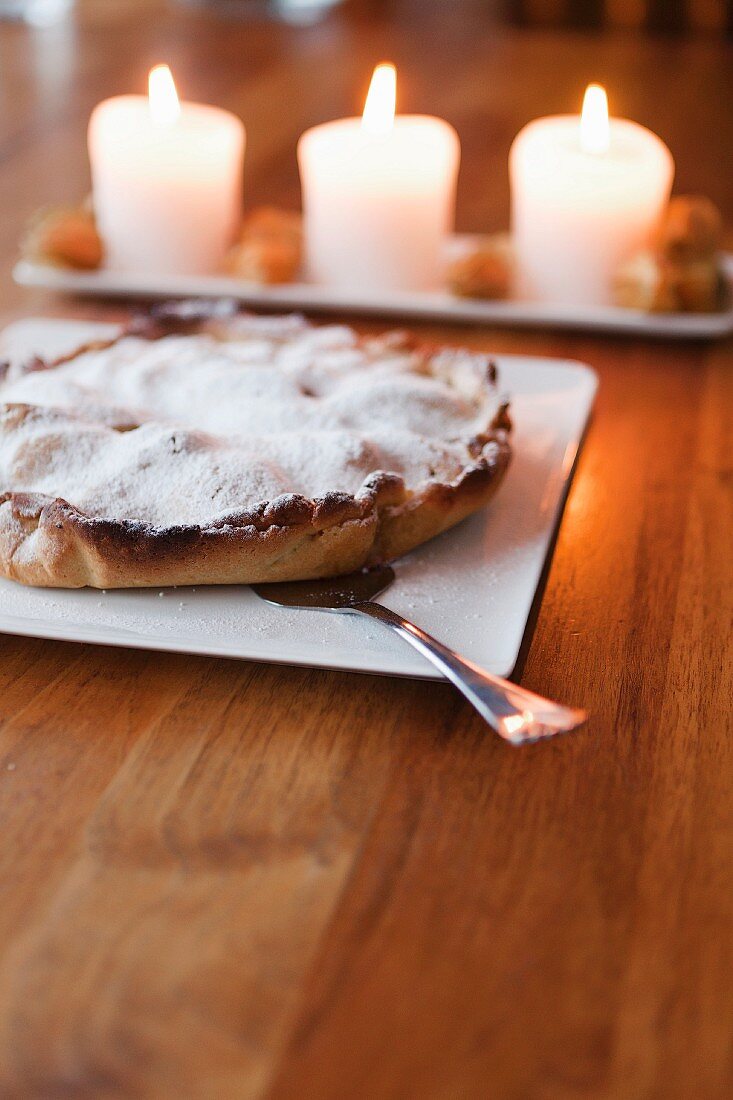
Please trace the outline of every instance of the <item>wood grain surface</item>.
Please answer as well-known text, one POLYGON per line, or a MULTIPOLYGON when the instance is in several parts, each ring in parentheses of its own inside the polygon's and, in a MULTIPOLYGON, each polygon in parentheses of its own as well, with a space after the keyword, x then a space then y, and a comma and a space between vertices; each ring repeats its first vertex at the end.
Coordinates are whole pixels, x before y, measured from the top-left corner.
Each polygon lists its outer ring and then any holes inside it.
MULTIPOLYGON (((575 357, 592 363, 602 379, 597 408, 567 507, 537 624, 518 674, 528 687, 590 708, 588 729, 572 737, 518 751, 499 742, 449 686, 0 637, 0 1098, 438 1098, 715 1100, 732 1095, 733 853, 733 351, 730 342, 711 346, 430 326, 424 335, 477 348, 575 357)), ((589 79, 607 83, 613 110, 652 126, 674 149, 680 190, 704 190, 733 218, 733 47, 718 38, 657 39, 619 32, 600 35, 498 27, 482 3, 352 3, 313 29, 218 19, 187 4, 80 2, 74 22, 44 31, 0 26, 0 272, 3 321, 35 313, 114 318, 120 309, 18 290, 9 277, 23 219, 43 202, 76 198, 86 192, 85 127, 91 106, 106 94, 142 89, 151 63, 169 60, 184 95, 229 106, 247 121, 247 201, 299 202, 294 143, 306 125, 358 109, 374 62, 390 56, 400 67, 400 108, 442 114, 464 140, 458 228, 498 230, 508 222, 506 155, 514 132, 532 116, 575 108, 589 79)))

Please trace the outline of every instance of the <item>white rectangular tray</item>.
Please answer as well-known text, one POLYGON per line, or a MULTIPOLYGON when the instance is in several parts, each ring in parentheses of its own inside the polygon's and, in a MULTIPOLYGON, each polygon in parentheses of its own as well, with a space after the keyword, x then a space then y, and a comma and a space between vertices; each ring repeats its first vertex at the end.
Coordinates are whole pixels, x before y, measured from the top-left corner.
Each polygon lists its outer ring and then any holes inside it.
MULTIPOLYGON (((111 271, 79 272, 21 260, 14 268, 14 279, 20 285, 49 289, 69 294, 130 298, 231 297, 250 307, 415 319, 532 328, 558 328, 621 333, 678 339, 713 339, 733 332, 733 305, 723 312, 702 314, 656 314, 610 306, 591 307, 555 305, 518 301, 482 301, 457 298, 446 291, 424 292, 386 292, 370 296, 304 282, 270 286, 265 286, 226 276, 163 276, 115 273, 111 271)), ((454 253, 465 248, 472 238, 464 235, 452 239, 448 249, 454 253)), ((733 256, 725 256, 724 266, 728 277, 733 281, 733 256)))
MULTIPOLYGON (((453 647, 495 673, 507 675, 515 665, 536 591, 561 513, 577 453, 598 384, 590 368, 574 362, 517 356, 498 356, 500 383, 512 400, 515 456, 505 481, 493 502, 482 512, 398 562, 396 583, 383 595, 383 603, 406 614, 453 647)), ((0 632, 113 645, 175 651, 415 677, 441 678, 425 660, 398 639, 367 620, 312 611, 288 611, 265 604, 246 587, 114 591, 29 589, 0 579, 0 632)), ((0 335, 1 356, 56 355, 93 335, 109 331, 109 327, 65 321, 31 320, 14 324, 0 335)))

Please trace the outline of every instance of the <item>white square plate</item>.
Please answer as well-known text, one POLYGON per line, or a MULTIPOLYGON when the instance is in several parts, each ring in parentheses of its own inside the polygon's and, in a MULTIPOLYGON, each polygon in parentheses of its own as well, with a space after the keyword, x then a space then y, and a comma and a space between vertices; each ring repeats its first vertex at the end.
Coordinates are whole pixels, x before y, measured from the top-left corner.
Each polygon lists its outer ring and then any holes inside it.
MULTIPOLYGON (((472 518, 410 554, 397 564, 397 581, 383 596, 381 602, 411 618, 449 645, 496 674, 508 675, 515 665, 538 584, 563 507, 575 461, 597 387, 596 375, 586 366, 575 362, 507 355, 497 357, 501 385, 512 401, 514 460, 492 504, 472 518)), ((356 617, 276 608, 261 601, 246 587, 111 591, 31 589, 0 579, 0 632, 82 642, 175 651, 386 674, 440 679, 440 675, 420 654, 376 624, 356 617)), ((56 355, 110 327, 83 323, 35 319, 13 324, 0 337, 0 356, 56 355)))

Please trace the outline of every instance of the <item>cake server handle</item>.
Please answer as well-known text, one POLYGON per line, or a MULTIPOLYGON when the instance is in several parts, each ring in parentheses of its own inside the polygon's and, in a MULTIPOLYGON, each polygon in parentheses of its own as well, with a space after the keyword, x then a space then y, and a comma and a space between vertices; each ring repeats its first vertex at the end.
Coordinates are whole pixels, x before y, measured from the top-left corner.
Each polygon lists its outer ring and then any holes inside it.
POLYGON ((511 744, 517 745, 571 731, 582 725, 588 717, 587 712, 552 702, 517 685, 489 673, 440 642, 425 631, 399 614, 375 602, 368 600, 353 604, 350 609, 365 615, 392 629, 425 657, 446 676, 473 706, 495 732, 511 744))

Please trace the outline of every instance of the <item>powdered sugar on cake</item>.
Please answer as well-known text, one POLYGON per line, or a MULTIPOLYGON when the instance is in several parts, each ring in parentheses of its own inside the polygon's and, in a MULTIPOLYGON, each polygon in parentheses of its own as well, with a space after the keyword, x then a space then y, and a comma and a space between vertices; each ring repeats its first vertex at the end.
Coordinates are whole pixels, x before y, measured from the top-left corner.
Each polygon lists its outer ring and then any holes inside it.
POLYGON ((206 333, 149 340, 127 335, 107 349, 86 352, 58 366, 26 372, 14 366, 0 384, 0 492, 33 492, 64 499, 89 516, 139 521, 156 527, 208 523, 291 492, 314 500, 333 491, 357 494, 369 477, 379 470, 399 475, 411 491, 431 480, 450 482, 466 467, 469 440, 486 430, 500 405, 496 391, 486 386, 487 358, 462 352, 436 352, 432 358, 388 338, 365 340, 343 325, 314 328, 297 318, 244 318, 229 323, 226 340, 206 333))

